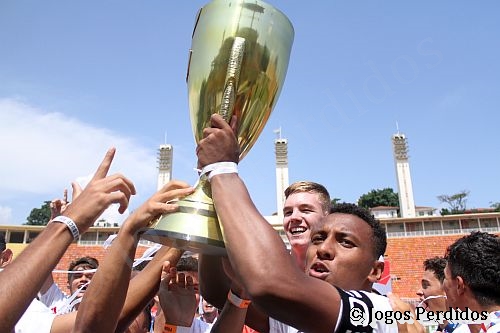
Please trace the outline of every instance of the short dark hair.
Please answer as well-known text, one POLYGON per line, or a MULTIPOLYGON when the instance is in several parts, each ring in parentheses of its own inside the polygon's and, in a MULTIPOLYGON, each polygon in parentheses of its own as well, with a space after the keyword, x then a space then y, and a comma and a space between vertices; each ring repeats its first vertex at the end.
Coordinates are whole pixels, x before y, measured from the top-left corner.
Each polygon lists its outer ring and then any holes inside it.
POLYGON ((356 216, 365 221, 371 228, 373 233, 374 247, 374 255, 376 259, 384 255, 387 245, 387 238, 386 233, 384 229, 380 223, 370 212, 370 211, 355 204, 351 203, 339 203, 334 205, 330 209, 330 214, 339 213, 344 214, 348 214, 356 216))
POLYGON ((321 184, 309 181, 298 181, 293 183, 287 187, 284 193, 287 199, 291 194, 303 192, 315 193, 318 194, 322 207, 325 212, 329 211, 331 204, 330 195, 326 188, 321 184))
POLYGON ((6 243, 5 236, 2 234, 0 234, 0 252, 3 252, 6 248, 6 243))
POLYGON ((497 235, 476 231, 457 240, 447 248, 446 257, 449 269, 453 278, 460 276, 470 289, 478 303, 483 306, 500 305, 500 239, 497 235))
POLYGON ((444 280, 445 275, 444 274, 445 267, 447 262, 445 258, 443 257, 436 256, 436 257, 426 259, 423 263, 424 269, 426 271, 432 271, 433 273, 440 282, 442 284, 444 280))
POLYGON ((176 266, 177 271, 180 272, 187 271, 194 272, 198 272, 198 259, 192 256, 185 256, 180 258, 176 266))
MULTIPOLYGON (((87 269, 97 269, 99 265, 99 263, 97 259, 89 256, 85 256, 77 259, 71 262, 68 268, 68 271, 72 271, 78 266, 82 266, 86 268, 87 269)), ((73 275, 72 273, 68 273, 68 282, 70 281, 73 275)))

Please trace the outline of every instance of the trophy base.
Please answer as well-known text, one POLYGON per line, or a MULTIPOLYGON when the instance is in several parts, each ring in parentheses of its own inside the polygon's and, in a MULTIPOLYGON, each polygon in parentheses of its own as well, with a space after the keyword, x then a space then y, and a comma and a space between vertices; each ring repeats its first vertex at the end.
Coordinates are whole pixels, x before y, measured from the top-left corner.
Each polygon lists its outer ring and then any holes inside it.
POLYGON ((198 253, 216 256, 228 256, 225 247, 224 242, 204 237, 169 231, 150 229, 142 235, 142 238, 153 242, 172 247, 193 252, 198 253))
POLYGON ((152 223, 152 226, 145 231, 141 237, 147 240, 169 246, 198 253, 213 255, 226 256, 227 254, 224 243, 223 235, 213 203, 211 196, 211 192, 210 185, 205 176, 202 176, 198 182, 192 194, 176 202, 179 208, 176 212, 162 216, 152 223))

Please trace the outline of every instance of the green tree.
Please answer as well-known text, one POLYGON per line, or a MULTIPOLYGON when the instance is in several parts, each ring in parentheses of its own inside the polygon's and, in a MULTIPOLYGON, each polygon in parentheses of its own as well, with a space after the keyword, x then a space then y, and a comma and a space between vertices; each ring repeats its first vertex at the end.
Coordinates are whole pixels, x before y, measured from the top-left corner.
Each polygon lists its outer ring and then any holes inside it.
POLYGON ((371 190, 370 192, 362 195, 358 200, 358 205, 365 208, 371 208, 379 206, 384 206, 399 207, 399 199, 398 194, 394 192, 393 188, 385 188, 383 189, 371 190))
POLYGON ((24 224, 27 225, 46 225, 49 221, 51 214, 50 205, 50 201, 45 201, 43 205, 39 208, 35 208, 31 210, 30 214, 27 218, 27 223, 24 224))
POLYGON ((494 202, 496 203, 490 202, 490 207, 495 209, 495 211, 500 211, 500 202, 494 202))
POLYGON ((436 197, 440 202, 448 204, 449 209, 444 210, 443 208, 441 211, 442 215, 449 215, 442 212, 445 212, 451 214, 458 214, 463 213, 466 209, 466 204, 468 196, 471 192, 467 190, 463 190, 453 195, 440 195, 436 197))
POLYGON ((332 206, 337 204, 342 201, 341 200, 340 198, 334 198, 332 199, 331 200, 331 204, 332 206))

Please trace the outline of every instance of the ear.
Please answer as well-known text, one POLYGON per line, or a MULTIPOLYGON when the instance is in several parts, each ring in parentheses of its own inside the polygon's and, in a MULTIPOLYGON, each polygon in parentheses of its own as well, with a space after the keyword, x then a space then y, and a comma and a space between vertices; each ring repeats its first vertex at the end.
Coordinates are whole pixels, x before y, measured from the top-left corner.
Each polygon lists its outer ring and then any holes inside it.
POLYGON ((384 262, 377 260, 375 261, 374 262, 371 271, 368 277, 368 279, 370 282, 371 283, 375 283, 380 280, 381 277, 384 269, 384 262))
POLYGON ((0 253, 0 268, 3 268, 7 266, 12 261, 13 255, 12 251, 8 248, 6 249, 0 253))
POLYGON ((457 287, 457 293, 458 295, 462 295, 465 294, 466 290, 469 289, 467 284, 465 282, 462 277, 457 275, 456 279, 457 283, 456 285, 457 287))

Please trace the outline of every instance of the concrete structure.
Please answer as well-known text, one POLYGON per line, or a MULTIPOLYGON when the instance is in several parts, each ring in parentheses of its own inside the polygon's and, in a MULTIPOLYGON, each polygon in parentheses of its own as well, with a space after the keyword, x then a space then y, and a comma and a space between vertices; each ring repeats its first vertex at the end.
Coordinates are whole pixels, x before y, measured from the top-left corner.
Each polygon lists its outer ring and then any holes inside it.
POLYGON ((398 213, 399 207, 383 206, 379 206, 371 208, 370 207, 370 211, 376 219, 385 218, 394 218, 398 217, 398 213))
MULTIPOLYGON (((399 207, 383 206, 379 206, 370 208, 370 212, 374 215, 374 217, 378 219, 387 218, 394 218, 398 217, 398 213, 399 207)), ((420 217, 431 216, 436 216, 436 208, 430 207, 416 206, 415 209, 416 216, 420 217)))
POLYGON ((160 145, 158 152, 158 167, 159 171, 158 178, 157 190, 161 189, 162 187, 172 179, 172 169, 173 149, 172 145, 168 144, 160 145))
POLYGON ((398 132, 392 136, 393 149, 396 171, 400 208, 400 216, 404 218, 414 217, 416 216, 415 209, 415 205, 414 201, 408 156, 408 148, 406 136, 398 132))
POLYGON ((289 186, 288 163, 287 146, 287 139, 281 138, 281 129, 275 131, 275 133, 278 133, 278 137, 275 141, 276 170, 276 183, 277 205, 277 215, 282 221, 283 215, 283 207, 285 199, 284 193, 285 189, 289 186))
MULTIPOLYGON (((405 300, 417 302, 416 291, 419 287, 423 269, 422 264, 425 259, 438 255, 443 256, 448 245, 460 237, 476 230, 500 234, 500 212, 493 213, 483 213, 409 218, 401 218, 379 219, 388 234, 388 245, 385 258, 390 261, 392 286, 393 291, 405 300)), ((71 260, 84 255, 90 255, 102 260, 106 252, 103 246, 104 242, 109 236, 118 232, 119 228, 100 228, 92 227, 72 244, 55 269, 66 270, 71 260)), ((43 230, 44 226, 34 226, 22 225, 10 226, 0 225, 0 234, 4 234, 8 245, 16 256, 43 230)), ((286 238, 282 226, 281 219, 276 216, 266 216, 266 218, 284 240, 286 238)), ((67 274, 55 273, 55 280, 61 286, 62 290, 66 290, 67 274)), ((140 240, 136 258, 142 255, 148 247, 154 244, 147 241, 140 240)))

